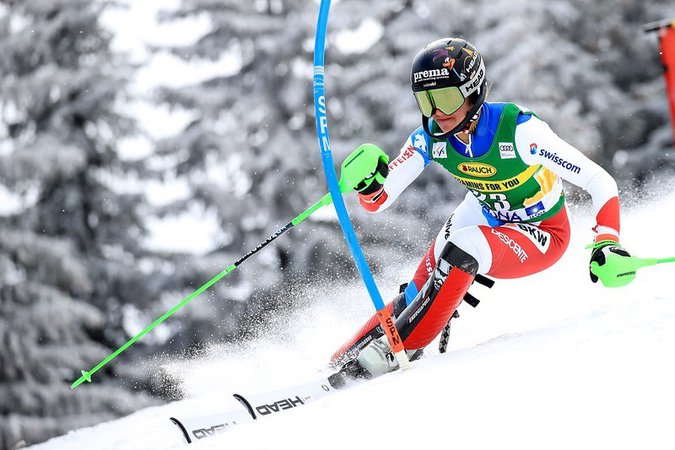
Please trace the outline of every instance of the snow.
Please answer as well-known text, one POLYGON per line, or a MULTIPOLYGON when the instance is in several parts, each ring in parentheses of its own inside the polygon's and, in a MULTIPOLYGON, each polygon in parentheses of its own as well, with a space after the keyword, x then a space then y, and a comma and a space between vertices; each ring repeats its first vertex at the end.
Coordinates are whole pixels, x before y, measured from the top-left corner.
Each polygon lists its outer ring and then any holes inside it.
MULTIPOLYGON (((471 291, 483 301, 475 310, 462 304, 459 319, 454 320, 448 353, 440 355, 434 342, 410 371, 391 374, 258 422, 239 425, 226 432, 190 445, 196 449, 267 449, 275 447, 302 449, 383 448, 415 448, 426 442, 434 447, 523 449, 632 448, 675 449, 675 384, 675 326, 675 296, 666 286, 674 267, 668 264, 642 269, 635 282, 625 288, 607 289, 588 281, 586 245, 592 220, 586 208, 573 207, 573 241, 566 255, 553 269, 520 280, 499 280, 492 290, 476 285, 471 291)), ((231 393, 256 394, 318 378, 329 356, 372 312, 363 287, 357 283, 317 283, 294 289, 284 288, 305 306, 292 313, 282 314, 260 339, 248 344, 232 345, 216 344, 202 355, 191 360, 155 362, 154 371, 160 367, 179 378, 186 399, 134 413, 128 417, 79 430, 30 448, 37 450, 78 449, 176 449, 187 445, 169 417, 187 418, 242 409, 231 393)), ((625 214, 623 226, 624 245, 637 256, 666 257, 675 254, 673 240, 666 240, 675 207, 675 193, 658 201, 643 199, 625 214)), ((397 282, 414 268, 413 260, 377 276, 382 293, 394 292, 397 282)), ((98 389, 95 382, 77 389, 98 389)))
POLYGON ((24 203, 22 197, 9 190, 4 184, 0 184, 0 216, 6 216, 14 214, 19 212, 24 209, 24 203))
POLYGON ((10 190, 3 184, 0 183, 0 216, 9 216, 17 214, 23 211, 37 202, 40 193, 38 188, 34 187, 27 187, 24 193, 17 193, 10 190))
POLYGON ((181 4, 181 0, 145 0, 141 2, 129 0, 118 0, 114 6, 109 6, 101 18, 102 25, 114 30, 114 38, 112 44, 112 50, 120 52, 127 52, 134 63, 142 63, 152 56, 149 47, 168 45, 178 46, 192 44, 211 25, 207 15, 197 15, 182 19, 178 19, 160 23, 158 19, 158 14, 163 11, 167 12, 177 10, 181 4))
POLYGON ((146 249, 159 252, 166 251, 190 254, 203 255, 216 249, 224 240, 225 234, 221 230, 217 214, 214 210, 202 208, 198 203, 193 203, 185 211, 178 215, 174 215, 161 219, 157 219, 153 217, 148 217, 146 223, 149 233, 143 244, 146 249))
POLYGON ((335 44, 341 53, 346 54, 362 54, 366 52, 381 39, 384 33, 384 26, 379 22, 371 18, 367 18, 360 23, 359 27, 353 30, 344 30, 336 33, 335 40, 335 44))

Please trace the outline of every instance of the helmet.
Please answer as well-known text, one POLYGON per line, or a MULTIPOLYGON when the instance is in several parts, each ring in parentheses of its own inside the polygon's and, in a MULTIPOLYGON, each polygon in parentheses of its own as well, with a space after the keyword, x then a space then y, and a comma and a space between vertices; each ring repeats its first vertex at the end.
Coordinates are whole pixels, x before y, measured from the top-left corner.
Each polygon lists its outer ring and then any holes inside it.
POLYGON ((411 72, 411 87, 419 108, 422 113, 422 120, 425 131, 434 137, 443 139, 461 131, 471 124, 485 99, 487 90, 487 82, 485 66, 482 56, 475 47, 463 39, 455 38, 444 38, 432 42, 419 51, 413 60, 411 72), (431 134, 429 127, 429 118, 435 113, 437 109, 448 115, 453 113, 460 108, 466 99, 471 99, 473 103, 472 108, 463 120, 453 129, 448 132, 440 134, 431 134))

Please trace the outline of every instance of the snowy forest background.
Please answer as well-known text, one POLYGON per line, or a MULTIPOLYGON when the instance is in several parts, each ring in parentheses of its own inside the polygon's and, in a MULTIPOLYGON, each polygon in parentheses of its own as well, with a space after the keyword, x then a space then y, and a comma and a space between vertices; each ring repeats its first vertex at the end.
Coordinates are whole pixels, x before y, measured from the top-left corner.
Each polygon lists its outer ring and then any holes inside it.
MULTIPOLYGON (((2 0, 0 8, 0 449, 35 442, 180 396, 170 378, 151 362, 163 357, 185 358, 214 341, 241 341, 266 332, 265 325, 278 309, 294 307, 293 286, 317 278, 348 279, 357 276, 336 223, 326 214, 299 227, 232 274, 96 374, 96 389, 68 389, 71 382, 201 285, 322 196, 326 190, 315 134, 312 98, 312 53, 318 2, 302 0, 124 0, 2 0)), ((393 157, 420 118, 408 86, 409 66, 414 53, 428 42, 450 34, 467 38, 483 51, 492 85, 490 99, 516 101, 539 113, 555 130, 615 175, 622 191, 639 195, 642 183, 674 172, 673 143, 656 37, 642 33, 644 23, 675 16, 673 1, 493 0, 344 0, 333 2, 326 59, 328 109, 332 148, 337 163, 361 142, 376 142, 393 157)), ((385 216, 366 216, 348 199, 362 244, 375 271, 394 257, 418 258, 450 212, 461 191, 441 170, 429 169, 385 216)), ((588 200, 570 188, 572 199, 588 200)))

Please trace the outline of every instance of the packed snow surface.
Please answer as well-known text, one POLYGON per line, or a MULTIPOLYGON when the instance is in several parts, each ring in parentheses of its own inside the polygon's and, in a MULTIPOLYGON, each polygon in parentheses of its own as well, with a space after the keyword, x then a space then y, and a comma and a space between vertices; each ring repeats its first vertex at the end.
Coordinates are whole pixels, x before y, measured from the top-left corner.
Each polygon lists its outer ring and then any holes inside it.
MULTIPOLYGON (((587 271, 588 250, 583 249, 591 235, 592 216, 582 209, 573 208, 573 239, 568 252, 554 268, 520 280, 499 280, 492 290, 477 285, 470 290, 483 301, 475 310, 464 304, 460 308, 461 318, 454 320, 449 352, 439 355, 435 341, 412 370, 393 373, 275 416, 233 427, 229 431, 190 445, 202 449, 253 449, 413 448, 422 441, 432 446, 472 449, 568 449, 572 448, 675 449, 675 296, 670 288, 675 266, 667 264, 642 269, 634 282, 625 288, 609 289, 589 283, 587 271)), ((73 449, 175 449, 188 445, 168 417, 185 418, 242 409, 231 393, 256 394, 318 378, 330 355, 373 311, 361 283, 313 284, 287 291, 303 302, 298 311, 281 314, 265 336, 243 346, 216 344, 203 356, 189 360, 156 363, 179 379, 186 399, 134 413, 128 417, 72 432, 32 448, 36 450, 73 449)), ((663 199, 632 206, 624 216, 622 243, 636 256, 665 257, 675 254, 670 228, 675 210, 675 194, 663 199)), ((405 266, 395 267, 376 276, 384 293, 395 292, 396 283, 412 271, 414 261, 405 266)), ((97 389, 96 382, 77 389, 97 389)))

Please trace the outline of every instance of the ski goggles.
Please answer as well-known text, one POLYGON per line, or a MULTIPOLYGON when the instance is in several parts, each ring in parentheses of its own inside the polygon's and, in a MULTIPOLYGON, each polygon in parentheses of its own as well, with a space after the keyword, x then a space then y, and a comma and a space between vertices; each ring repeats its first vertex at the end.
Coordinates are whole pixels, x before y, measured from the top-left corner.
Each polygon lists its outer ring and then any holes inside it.
POLYGON ((431 117, 437 108, 446 115, 450 115, 457 111, 464 103, 465 99, 458 87, 447 87, 443 88, 413 92, 419 109, 425 117, 431 117))

